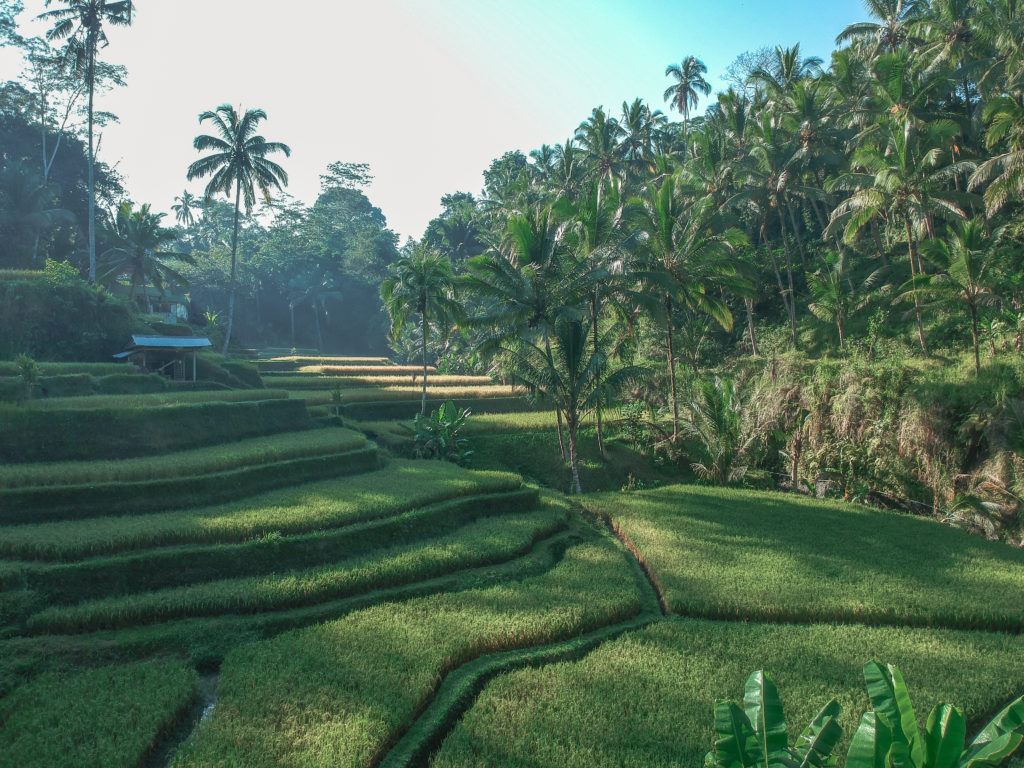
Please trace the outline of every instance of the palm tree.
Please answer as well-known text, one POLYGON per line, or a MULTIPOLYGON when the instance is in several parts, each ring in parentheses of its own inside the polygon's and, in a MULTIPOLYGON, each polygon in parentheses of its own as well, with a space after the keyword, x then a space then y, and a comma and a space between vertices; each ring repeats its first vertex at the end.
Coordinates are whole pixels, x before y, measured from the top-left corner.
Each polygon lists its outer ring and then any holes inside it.
POLYGON ((1006 95, 989 102, 984 111, 984 116, 989 125, 986 135, 986 146, 993 150, 1005 143, 1006 151, 990 158, 980 164, 969 180, 971 188, 976 188, 996 177, 986 189, 984 195, 988 216, 993 217, 1008 201, 1024 197, 1024 106, 1018 101, 1006 95))
POLYGON ((226 356, 231 338, 236 290, 236 268, 240 203, 244 199, 246 211, 250 212, 255 201, 255 188, 259 189, 265 200, 269 203, 271 187, 281 190, 288 182, 288 175, 281 166, 266 158, 269 154, 281 152, 290 157, 290 148, 281 142, 270 142, 256 133, 259 122, 267 117, 263 109, 250 109, 240 118, 233 106, 225 104, 212 111, 203 112, 199 117, 200 124, 210 119, 219 135, 200 135, 194 139, 194 148, 198 151, 214 150, 213 154, 208 155, 194 162, 188 169, 187 176, 189 180, 211 176, 204 193, 207 200, 222 192, 229 199, 234 192, 234 213, 228 317, 223 350, 226 356))
MULTIPOLYGON (((124 202, 116 210, 112 224, 104 227, 104 238, 114 244, 102 254, 99 279, 105 283, 113 282, 123 274, 130 273, 130 299, 136 302, 138 290, 150 283, 163 294, 165 284, 170 283, 176 286, 187 286, 185 278, 173 268, 165 263, 164 259, 176 259, 191 264, 193 259, 185 254, 162 252, 162 247, 174 241, 176 236, 173 230, 160 226, 164 214, 152 214, 148 203, 135 210, 130 202, 124 202)), ((147 311, 151 302, 147 293, 147 311)))
POLYGON ((892 53, 905 43, 909 38, 907 24, 917 18, 926 6, 926 0, 863 0, 870 15, 879 20, 878 22, 859 22, 847 26, 836 38, 836 45, 853 40, 867 41, 874 38, 876 42, 875 54, 883 47, 892 53))
POLYGON ((644 237, 643 247, 648 261, 646 268, 637 272, 638 277, 653 289, 650 295, 651 308, 660 305, 653 313, 665 323, 668 370, 670 375, 670 398, 673 416, 673 440, 678 440, 679 418, 673 337, 674 307, 678 305, 710 317, 726 330, 732 331, 733 316, 723 296, 724 290, 743 295, 749 291, 749 283, 742 275, 734 257, 735 248, 748 242, 746 236, 735 228, 715 235, 708 229, 708 213, 699 209, 691 211, 689 220, 685 216, 684 201, 677 195, 675 179, 669 177, 659 185, 649 185, 644 201, 644 214, 640 224, 644 237))
POLYGON ((682 424, 684 433, 694 443, 699 459, 690 465, 697 474, 706 480, 723 486, 742 480, 748 468, 751 450, 766 429, 766 425, 749 425, 744 415, 739 393, 732 379, 717 378, 713 381, 704 381, 697 384, 696 391, 687 400, 682 424))
POLYGON ((569 445, 569 460, 574 494, 582 494, 579 476, 578 430, 582 421, 600 402, 604 392, 620 388, 627 383, 642 378, 646 371, 634 366, 621 368, 602 378, 599 373, 606 363, 606 353, 616 328, 605 333, 596 350, 589 344, 589 324, 580 317, 569 313, 558 316, 551 328, 550 338, 538 343, 522 339, 512 339, 506 348, 517 380, 532 390, 541 393, 552 400, 559 411, 565 414, 569 445))
POLYGON ((96 78, 97 50, 108 43, 103 24, 114 26, 128 26, 132 22, 133 0, 45 0, 44 7, 50 7, 55 1, 65 7, 43 12, 38 18, 52 20, 56 24, 46 33, 47 40, 67 40, 65 55, 73 61, 75 72, 85 78, 88 89, 88 225, 89 282, 95 284, 96 277, 95 189, 94 98, 96 78))
POLYGON ((696 107, 700 94, 707 95, 711 93, 711 86, 702 76, 707 73, 707 67, 702 61, 692 56, 686 56, 679 65, 672 64, 666 68, 665 77, 674 77, 676 81, 665 90, 663 98, 682 115, 684 140, 687 132, 687 123, 691 108, 696 107))
POLYGON ((998 242, 1001 230, 989 237, 986 231, 985 222, 980 218, 954 223, 945 238, 932 240, 922 245, 922 255, 940 271, 923 279, 922 292, 944 302, 960 301, 966 304, 971 320, 976 376, 980 375, 979 339, 978 334, 978 315, 980 307, 996 303, 999 299, 992 291, 989 279, 992 265, 992 245, 998 242))
POLYGON ((576 133, 576 141, 588 152, 598 179, 610 179, 617 174, 620 168, 620 158, 619 139, 626 133, 614 117, 609 117, 601 107, 596 107, 589 118, 578 126, 576 133))
POLYGON ((421 415, 426 415, 427 385, 427 351, 430 323, 446 325, 461 315, 460 306, 454 298, 454 280, 450 263, 438 253, 419 246, 392 264, 390 276, 381 283, 380 296, 390 316, 392 337, 397 339, 411 314, 419 314, 421 329, 421 348, 423 372, 421 415))
POLYGON ((822 321, 836 324, 839 335, 840 350, 845 352, 845 323, 849 317, 865 308, 872 298, 871 289, 881 273, 881 269, 873 271, 860 285, 857 291, 847 272, 844 253, 830 254, 825 259, 824 268, 807 276, 808 288, 812 298, 808 308, 813 315, 822 321))
POLYGON ((199 207, 197 198, 191 193, 186 190, 181 195, 174 198, 175 202, 171 207, 175 214, 175 218, 178 223, 187 228, 191 227, 195 223, 194 213, 199 207))

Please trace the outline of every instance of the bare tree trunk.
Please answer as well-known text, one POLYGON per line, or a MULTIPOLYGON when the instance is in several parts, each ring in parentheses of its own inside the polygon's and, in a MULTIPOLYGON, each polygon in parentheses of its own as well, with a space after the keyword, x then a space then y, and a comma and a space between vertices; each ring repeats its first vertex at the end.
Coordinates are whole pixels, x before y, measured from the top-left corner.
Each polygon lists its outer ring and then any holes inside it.
POLYGON ((563 429, 562 412, 560 408, 556 407, 557 433, 560 451, 563 462, 568 461, 568 455, 563 434, 563 429))
POLYGON ((222 354, 227 357, 232 333, 236 293, 236 272, 239 223, 240 195, 241 178, 236 178, 236 193, 233 230, 231 266, 228 314, 228 320, 222 354))
POLYGON ((315 328, 316 333, 317 349, 319 353, 323 353, 323 344, 320 317, 320 309, 318 297, 314 295, 312 300, 312 304, 314 312, 315 328))
POLYGON ((973 302, 969 304, 972 326, 972 335, 974 351, 976 378, 980 377, 980 363, 979 348, 978 329, 977 310, 973 302))
MULTIPOLYGON (((595 360, 599 353, 597 290, 595 290, 591 298, 591 306, 593 330, 593 347, 595 360)), ((597 437, 599 451, 603 457, 605 453, 603 438, 601 401, 599 399, 596 409, 597 437)), ((596 375, 596 383, 598 390, 600 387, 600 368, 596 375)))
POLYGON ((759 352, 754 329, 752 309, 752 300, 746 296, 744 299, 748 323, 748 330, 752 348, 752 353, 754 357, 759 357, 759 352))
POLYGON ((677 389, 674 362, 674 352, 672 328, 672 303, 671 296, 666 295, 666 305, 667 349, 668 364, 670 377, 670 399, 672 407, 673 417, 673 442, 677 442, 679 433, 678 425, 679 421, 678 416, 677 389))
POLYGON ((577 495, 581 495, 582 491, 579 476, 579 459, 577 447, 577 426, 576 417, 567 413, 567 425, 569 434, 570 456, 570 462, 573 488, 573 492, 577 495))
POLYGON ((791 331, 794 349, 797 345, 795 291, 793 281, 792 258, 791 252, 787 237, 784 217, 780 207, 778 212, 780 227, 780 232, 786 258, 786 268, 788 288, 788 297, 789 299, 787 307, 789 311, 791 331))
POLYGON ((793 229, 793 234, 798 246, 798 248, 801 258, 802 265, 806 271, 807 265, 807 255, 800 235, 797 221, 791 205, 787 200, 786 206, 793 229))
POLYGON ((427 398, 427 315, 425 308, 422 314, 422 332, 421 347, 423 374, 421 409, 421 415, 426 416, 427 398))
POLYGON ((917 324, 919 333, 919 340, 923 352, 927 357, 929 354, 923 331, 923 325, 919 297, 917 290, 917 279, 918 271, 916 261, 916 249, 910 225, 909 219, 905 217, 905 231, 908 241, 908 248, 911 265, 912 274, 913 292, 917 324))
POLYGON ((290 325, 290 332, 291 348, 294 349, 296 345, 295 342, 295 306, 293 301, 289 301, 290 325))
POLYGON ((95 217, 94 124, 94 94, 96 43, 95 33, 91 30, 87 41, 88 51, 88 70, 87 75, 89 92, 88 119, 88 237, 89 269, 88 281, 92 285, 96 285, 96 270, 97 266, 96 251, 95 217))

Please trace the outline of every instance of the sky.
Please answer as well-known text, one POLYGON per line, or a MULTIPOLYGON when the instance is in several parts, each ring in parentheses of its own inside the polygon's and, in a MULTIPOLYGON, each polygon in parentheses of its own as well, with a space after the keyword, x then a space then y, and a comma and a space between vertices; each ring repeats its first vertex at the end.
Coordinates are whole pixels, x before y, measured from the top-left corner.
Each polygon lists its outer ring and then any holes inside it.
MULTIPOLYGON (((99 157, 123 174, 131 198, 165 212, 184 189, 201 194, 203 182, 186 182, 186 169, 198 156, 191 141, 202 132, 197 115, 224 103, 267 111, 263 136, 290 145, 293 155, 281 161, 290 175, 288 193, 308 204, 317 198, 320 174, 333 161, 368 162, 376 179, 366 192, 401 238, 419 238, 429 220, 440 212, 440 196, 455 191, 477 192, 483 187, 482 173, 501 153, 564 142, 597 105, 618 115, 622 102, 639 97, 664 111, 665 67, 693 54, 707 65, 709 83, 721 91, 726 67, 745 51, 800 42, 805 55, 829 56, 840 29, 866 17, 860 0, 289 0, 136 0, 137 13, 131 28, 110 30, 103 59, 128 67, 128 86, 103 95, 96 107, 117 114, 121 121, 104 129, 99 157)), ((43 9, 43 0, 24 0, 22 35, 42 34, 46 27, 32 18, 43 9)), ((10 52, 0 51, 0 80, 16 77, 19 66, 10 52)))

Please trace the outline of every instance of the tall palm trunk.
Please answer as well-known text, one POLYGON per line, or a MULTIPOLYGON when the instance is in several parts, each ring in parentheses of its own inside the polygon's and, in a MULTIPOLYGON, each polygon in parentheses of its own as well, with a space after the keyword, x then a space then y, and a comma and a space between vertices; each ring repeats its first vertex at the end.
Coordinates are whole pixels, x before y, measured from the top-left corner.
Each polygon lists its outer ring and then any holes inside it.
POLYGON ((240 189, 241 179, 236 177, 236 193, 233 230, 228 312, 228 320, 222 354, 227 356, 232 333, 236 293, 236 271, 239 224, 240 198, 240 189))
POLYGON ((427 398, 427 312, 424 305, 421 312, 422 322, 422 330, 421 349, 423 373, 421 411, 422 416, 426 416, 427 398))
POLYGON ((923 324, 917 285, 918 268, 916 258, 916 245, 914 241, 909 218, 904 215, 905 227, 905 231, 908 241, 908 250, 911 264, 913 291, 916 319, 919 333, 919 340, 923 353, 927 356, 929 354, 923 331, 923 324))
POLYGON ((88 191, 88 234, 89 272, 88 279, 91 286, 96 284, 96 270, 97 266, 96 251, 95 215, 94 126, 94 92, 96 47, 97 43, 95 31, 90 30, 87 40, 88 54, 87 77, 89 94, 88 105, 88 173, 87 177, 88 191))
POLYGON ((314 295, 312 302, 312 306, 314 314, 317 348, 318 352, 323 353, 323 342, 320 315, 321 309, 318 297, 314 295))
POLYGON ((569 436, 570 463, 573 488, 573 492, 577 495, 582 495, 582 490, 579 475, 579 457, 577 447, 577 431, 578 425, 576 416, 567 412, 567 425, 569 436))
POLYGON ((673 442, 677 441, 679 433, 679 426, 676 379, 674 363, 674 352, 672 328, 672 303, 671 296, 666 293, 667 347, 668 364, 670 376, 670 399, 672 407, 673 417, 673 442))
MULTIPOLYGON (((556 403, 556 413, 557 433, 560 452, 563 462, 567 460, 568 456, 563 431, 562 409, 556 403)), ((550 341, 545 331, 544 337, 546 357, 549 365, 553 370, 553 356, 551 350, 550 341)))
POLYGON ((751 344, 753 357, 759 357, 759 350, 756 339, 753 321, 752 306, 752 300, 745 296, 744 301, 746 309, 749 336, 751 344))
MULTIPOLYGON (((593 347, 595 359, 597 359, 599 352, 598 315, 598 292, 596 288, 591 298, 591 306, 593 330, 593 347)), ((596 408, 597 435, 598 447, 602 457, 605 452, 603 439, 601 402, 598 400, 596 408)), ((596 389, 600 390, 600 367, 595 374, 596 389)))
POLYGON ((780 228, 780 232, 786 258, 786 266, 788 289, 788 301, 786 305, 789 316, 793 343, 795 348, 797 344, 796 311, 794 282, 793 284, 792 256, 787 237, 785 222, 780 203, 778 207, 778 213, 780 228))
POLYGON ((979 346, 978 329, 977 308, 972 300, 969 304, 972 326, 972 336, 974 352, 976 378, 980 377, 980 365, 979 346))

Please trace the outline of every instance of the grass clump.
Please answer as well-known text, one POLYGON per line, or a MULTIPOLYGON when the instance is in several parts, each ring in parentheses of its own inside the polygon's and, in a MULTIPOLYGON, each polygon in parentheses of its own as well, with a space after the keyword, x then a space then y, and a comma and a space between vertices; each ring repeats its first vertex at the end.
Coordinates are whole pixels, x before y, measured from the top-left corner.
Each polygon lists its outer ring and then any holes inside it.
MULTIPOLYGON (((336 386, 343 387, 345 401, 351 403, 407 401, 414 400, 422 396, 422 386, 415 386, 409 383, 403 385, 369 386, 351 388, 346 385, 346 379, 323 377, 281 377, 273 380, 274 386, 290 390, 293 397, 302 398, 312 404, 320 403, 323 397, 322 393, 336 386)), ((467 386, 440 386, 429 380, 427 390, 428 399, 444 398, 469 400, 487 398, 504 398, 515 397, 523 394, 523 390, 517 387, 488 384, 467 386)))
POLYGON ((689 486, 676 486, 629 495, 609 494, 594 496, 585 504, 608 519, 632 541, 675 613, 704 617, 778 621, 832 621, 1010 631, 1024 630, 1024 602, 1008 597, 1024 593, 1024 552, 930 521, 840 502, 824 501, 774 493, 689 486))
POLYGON ((325 567, 263 577, 225 580, 112 598, 87 601, 74 606, 47 608, 29 618, 27 628, 30 633, 71 633, 110 629, 182 618, 280 610, 348 597, 362 592, 435 577, 457 570, 503 561, 524 554, 539 541, 566 527, 565 510, 549 507, 539 511, 489 519, 470 524, 453 534, 355 558, 325 567))
POLYGON ((514 490, 522 485, 520 476, 497 472, 471 472, 454 465, 420 461, 391 460, 383 470, 271 492, 237 502, 210 507, 139 516, 129 515, 84 521, 70 521, 0 528, 0 557, 20 559, 68 560, 159 546, 240 542, 272 534, 289 535, 333 528, 383 517, 459 496, 514 490))
POLYGON ((139 663, 104 667, 73 673, 48 673, 17 689, 0 703, 0 766, 7 768, 104 768, 140 765, 190 705, 198 678, 196 672, 177 661, 150 661, 139 663))
POLYGON ((351 615, 344 620, 285 634, 271 641, 240 647, 229 655, 223 666, 218 710, 196 740, 178 753, 175 768, 242 762, 249 766, 310 765, 329 755, 332 765, 371 766, 408 726, 448 671, 483 654, 557 641, 635 615, 640 609, 640 589, 621 550, 606 539, 570 548, 561 562, 547 574, 487 589, 416 599, 403 604, 384 604, 351 615))
POLYGON ((834 754, 844 754, 868 701, 864 691, 863 664, 874 657, 899 666, 912 690, 919 715, 941 701, 955 701, 971 724, 971 736, 987 717, 1024 691, 1024 678, 1019 661, 1024 639, 1010 635, 959 631, 841 626, 780 626, 673 619, 623 636, 595 650, 583 660, 520 671, 493 680, 449 737, 431 763, 433 768, 473 765, 545 768, 585 768, 636 765, 654 768, 701 765, 713 739, 713 703, 741 692, 750 669, 765 668, 781 690, 791 741, 833 695, 842 706, 843 741, 834 754))
POLYGON ((345 429, 322 429, 255 438, 158 456, 110 461, 89 461, 2 465, 0 469, 0 507, 3 506, 2 489, 48 486, 61 486, 91 483, 127 482, 213 473, 242 467, 303 457, 345 452, 365 446, 366 438, 360 433, 345 429))

